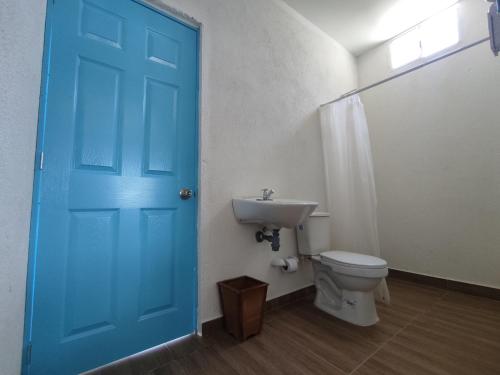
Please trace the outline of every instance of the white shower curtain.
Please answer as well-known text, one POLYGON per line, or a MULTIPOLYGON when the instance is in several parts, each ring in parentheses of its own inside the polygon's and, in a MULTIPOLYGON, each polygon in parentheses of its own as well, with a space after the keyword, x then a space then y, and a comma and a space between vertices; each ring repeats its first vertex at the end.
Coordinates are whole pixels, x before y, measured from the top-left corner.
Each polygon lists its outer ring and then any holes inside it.
MULTIPOLYGON (((327 187, 328 206, 331 215, 332 235, 332 243, 335 249, 380 256, 380 250, 377 223, 377 203, 371 150, 367 123, 363 105, 359 96, 355 95, 340 101, 320 108, 321 128, 327 187)), ((375 294, 377 299, 386 303, 390 303, 390 297, 385 279, 377 289, 375 294)))

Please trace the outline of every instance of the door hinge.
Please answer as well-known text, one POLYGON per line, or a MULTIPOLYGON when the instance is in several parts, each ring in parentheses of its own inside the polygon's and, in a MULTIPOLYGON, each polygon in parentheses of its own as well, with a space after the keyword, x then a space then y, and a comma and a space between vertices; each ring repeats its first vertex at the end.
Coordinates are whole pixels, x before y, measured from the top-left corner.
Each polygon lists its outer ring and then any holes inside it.
POLYGON ((39 159, 38 168, 39 170, 43 170, 44 164, 44 154, 43 150, 40 154, 39 159))
POLYGON ((31 364, 32 350, 32 342, 28 343, 26 350, 26 362, 28 365, 31 364))

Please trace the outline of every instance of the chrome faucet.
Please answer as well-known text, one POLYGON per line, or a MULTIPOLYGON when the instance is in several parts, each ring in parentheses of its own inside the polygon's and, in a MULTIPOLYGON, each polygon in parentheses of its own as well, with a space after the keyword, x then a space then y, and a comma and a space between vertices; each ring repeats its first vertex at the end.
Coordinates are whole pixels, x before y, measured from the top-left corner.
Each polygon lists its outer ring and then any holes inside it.
POLYGON ((275 193, 275 190, 271 188, 265 188, 263 189, 262 190, 262 200, 267 201, 272 200, 271 195, 275 193))

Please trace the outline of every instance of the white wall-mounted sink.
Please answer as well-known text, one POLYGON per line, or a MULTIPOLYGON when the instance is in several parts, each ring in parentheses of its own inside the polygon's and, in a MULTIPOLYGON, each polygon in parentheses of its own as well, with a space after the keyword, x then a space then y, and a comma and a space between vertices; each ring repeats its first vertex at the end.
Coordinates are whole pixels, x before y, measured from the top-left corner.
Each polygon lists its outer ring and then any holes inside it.
POLYGON ((315 209, 319 204, 316 202, 286 199, 280 199, 264 200, 258 197, 249 197, 247 198, 233 198, 233 209, 235 216, 240 223, 249 224, 260 224, 268 229, 293 228, 304 221, 315 209))

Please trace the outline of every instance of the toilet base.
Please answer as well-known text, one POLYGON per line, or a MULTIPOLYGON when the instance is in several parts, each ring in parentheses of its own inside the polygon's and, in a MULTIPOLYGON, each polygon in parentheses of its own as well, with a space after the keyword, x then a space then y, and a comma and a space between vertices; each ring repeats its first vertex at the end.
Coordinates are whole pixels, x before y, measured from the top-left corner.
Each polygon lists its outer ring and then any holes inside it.
POLYGON ((318 289, 314 303, 316 307, 323 311, 340 319, 359 326, 370 326, 376 324, 379 320, 376 310, 373 292, 367 292, 342 290, 342 297, 337 299, 327 298, 320 289, 318 289))

